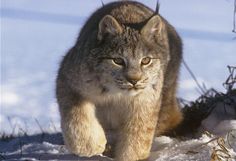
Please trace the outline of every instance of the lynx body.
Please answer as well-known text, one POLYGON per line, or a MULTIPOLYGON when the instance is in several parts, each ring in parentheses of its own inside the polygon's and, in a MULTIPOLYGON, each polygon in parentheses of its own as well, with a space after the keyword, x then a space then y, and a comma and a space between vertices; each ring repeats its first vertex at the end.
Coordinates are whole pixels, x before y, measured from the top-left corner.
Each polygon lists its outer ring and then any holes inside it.
POLYGON ((97 10, 88 20, 80 32, 78 39, 76 43, 65 56, 60 66, 58 74, 56 92, 61 118, 61 124, 64 140, 67 147, 72 153, 82 156, 91 156, 103 153, 107 142, 105 133, 108 131, 113 131, 117 137, 114 147, 116 161, 133 161, 147 158, 149 154, 154 135, 164 134, 178 125, 183 118, 176 100, 176 90, 178 74, 182 55, 182 47, 181 40, 173 27, 163 18, 147 7, 137 2, 125 1, 121 1, 108 4, 97 10))

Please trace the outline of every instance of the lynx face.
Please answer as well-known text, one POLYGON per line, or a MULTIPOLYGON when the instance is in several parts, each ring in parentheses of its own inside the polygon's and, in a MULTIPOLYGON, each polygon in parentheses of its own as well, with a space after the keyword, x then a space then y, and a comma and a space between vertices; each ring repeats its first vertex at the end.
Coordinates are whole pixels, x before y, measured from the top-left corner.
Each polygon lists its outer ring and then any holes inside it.
POLYGON ((101 73, 100 80, 104 80, 105 87, 111 92, 123 92, 131 94, 135 94, 147 88, 147 87, 151 87, 157 83, 158 77, 158 71, 162 69, 161 62, 161 58, 156 52, 149 49, 144 43, 138 34, 135 35, 138 37, 137 41, 131 40, 131 42, 121 45, 119 44, 125 42, 125 38, 122 37, 116 38, 110 41, 110 45, 104 45, 105 51, 101 52, 98 59, 96 59, 101 61, 97 67, 98 73, 101 73), (111 46, 114 44, 115 48, 111 46))
POLYGON ((143 28, 139 31, 131 28, 127 26, 122 26, 111 16, 105 16, 101 21, 99 25, 98 39, 99 41, 99 48, 92 50, 91 53, 95 53, 93 57, 96 62, 94 68, 96 73, 98 73, 97 76, 101 82, 105 92, 114 93, 119 93, 131 95, 135 95, 145 90, 152 89, 156 90, 156 86, 163 83, 163 73, 164 68, 163 65, 168 61, 168 57, 164 57, 163 55, 168 55, 168 47, 167 43, 166 34, 163 29, 162 23, 159 17, 155 17, 151 18, 143 28))

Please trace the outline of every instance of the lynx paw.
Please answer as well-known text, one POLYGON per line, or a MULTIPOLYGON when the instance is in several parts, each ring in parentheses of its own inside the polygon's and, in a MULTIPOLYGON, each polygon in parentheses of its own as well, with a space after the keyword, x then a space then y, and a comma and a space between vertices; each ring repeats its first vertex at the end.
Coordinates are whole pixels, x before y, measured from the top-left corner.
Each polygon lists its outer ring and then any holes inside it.
MULTIPOLYGON (((80 156, 90 157, 95 155, 102 154, 104 152, 106 145, 106 139, 102 139, 96 140, 90 139, 92 140, 86 140, 88 141, 81 140, 81 143, 70 149, 71 152, 80 156)), ((78 142, 80 142, 79 139, 78 142)))
POLYGON ((90 157, 96 155, 101 154, 104 152, 106 145, 107 141, 103 130, 100 126, 94 126, 88 129, 78 130, 76 134, 75 133, 73 138, 73 136, 67 137, 65 135, 64 139, 67 147, 69 151, 77 155, 82 156, 90 157))

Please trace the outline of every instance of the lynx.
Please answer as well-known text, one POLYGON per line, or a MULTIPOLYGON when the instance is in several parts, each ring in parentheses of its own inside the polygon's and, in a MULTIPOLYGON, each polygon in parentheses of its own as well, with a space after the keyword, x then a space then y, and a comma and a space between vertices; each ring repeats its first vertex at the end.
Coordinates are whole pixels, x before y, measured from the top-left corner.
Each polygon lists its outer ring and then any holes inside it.
POLYGON ((182 54, 182 45, 181 40, 174 28, 162 17, 149 8, 140 3, 131 1, 121 1, 108 4, 97 10, 87 21, 81 30, 77 41, 62 60, 58 74, 57 81, 56 92, 61 118, 61 126, 65 144, 71 152, 80 156, 91 156, 103 153, 106 147, 107 142, 106 133, 111 130, 115 135, 116 140, 114 144, 114 156, 116 161, 133 161, 148 158, 153 138, 158 135, 165 134, 170 130, 177 126, 182 120, 182 115, 176 97, 177 80, 182 54))

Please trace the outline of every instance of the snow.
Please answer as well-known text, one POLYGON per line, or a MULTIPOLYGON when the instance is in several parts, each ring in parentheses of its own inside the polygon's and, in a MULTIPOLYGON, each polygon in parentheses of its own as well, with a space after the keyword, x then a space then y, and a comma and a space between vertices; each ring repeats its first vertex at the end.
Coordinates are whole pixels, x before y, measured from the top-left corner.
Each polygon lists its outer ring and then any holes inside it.
POLYGON ((14 93, 12 92, 7 92, 3 93, 1 102, 0 103, 4 105, 15 105, 19 102, 20 98, 14 93))
MULTIPOLYGON (((234 124, 229 131, 222 128, 216 127, 221 130, 222 137, 217 136, 212 134, 202 134, 201 138, 193 139, 189 139, 182 140, 165 136, 156 137, 154 139, 150 155, 147 161, 205 161, 210 160, 214 152, 219 155, 221 155, 223 160, 228 156, 229 157, 228 161, 234 161, 236 158, 236 124, 234 124)), ((25 159, 32 160, 94 160, 107 161, 111 161, 114 159, 101 155, 88 158, 84 157, 80 157, 69 153, 63 143, 61 134, 39 134, 39 135, 19 137, 8 142, 0 141, 0 151, 3 159, 8 160, 27 160, 25 159)), ((219 125, 223 125, 225 121, 219 125)))

